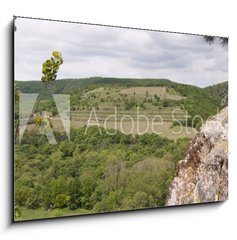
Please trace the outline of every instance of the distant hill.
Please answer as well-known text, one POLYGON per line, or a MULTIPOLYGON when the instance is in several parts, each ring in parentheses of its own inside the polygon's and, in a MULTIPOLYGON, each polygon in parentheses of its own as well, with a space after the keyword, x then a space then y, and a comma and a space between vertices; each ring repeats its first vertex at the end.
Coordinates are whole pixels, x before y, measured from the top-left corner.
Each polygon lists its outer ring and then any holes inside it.
MULTIPOLYGON (((65 79, 57 80, 54 82, 49 84, 47 88, 47 95, 51 95, 52 93, 56 94, 71 93, 78 91, 80 88, 93 85, 112 85, 135 86, 151 86, 156 85, 161 86, 172 83, 170 80, 166 79, 143 79, 121 78, 109 78, 95 77, 91 77, 91 78, 69 79, 65 79)), ((42 86, 42 82, 40 81, 15 81, 22 92, 27 93, 39 93, 41 90, 42 86)))
MULTIPOLYGON (((228 83, 226 82, 205 88, 200 88, 195 86, 177 83, 171 81, 167 79, 145 79, 123 78, 111 78, 94 77, 90 78, 72 79, 68 79, 56 80, 55 82, 48 85, 47 90, 43 98, 46 99, 52 98, 52 94, 71 94, 75 95, 83 88, 87 88, 92 89, 97 88, 103 86, 108 86, 112 87, 121 86, 129 87, 136 86, 164 86, 174 90, 182 96, 186 98, 182 100, 183 107, 187 110, 189 115, 193 118, 197 115, 201 116, 205 120, 210 116, 216 114, 218 109, 222 109, 224 107, 228 104, 228 83)), ((43 84, 39 81, 15 81, 21 92, 28 93, 40 93, 43 84)), ((200 125, 200 120, 197 119, 194 125, 200 125)))
POLYGON ((225 82, 211 86, 204 88, 204 90, 207 94, 210 97, 214 99, 218 102, 221 107, 222 108, 227 106, 228 104, 228 83, 227 81, 225 82))

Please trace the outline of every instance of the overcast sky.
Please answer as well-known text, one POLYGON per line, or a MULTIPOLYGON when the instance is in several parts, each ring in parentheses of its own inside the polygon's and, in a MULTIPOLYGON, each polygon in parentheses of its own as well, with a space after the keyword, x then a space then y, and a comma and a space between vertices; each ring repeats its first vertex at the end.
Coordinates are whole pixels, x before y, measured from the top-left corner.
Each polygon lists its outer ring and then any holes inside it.
POLYGON ((16 23, 17 30, 15 33, 15 76, 16 80, 40 80, 42 75, 42 63, 51 56, 52 51, 58 51, 62 53, 64 62, 61 66, 58 74, 58 78, 75 78, 99 76, 104 77, 158 78, 167 78, 173 81, 204 87, 228 80, 228 70, 227 47, 223 47, 218 43, 211 45, 205 43, 202 36, 193 36, 189 35, 119 28, 99 26, 92 26, 83 24, 65 23, 17 18, 16 23))

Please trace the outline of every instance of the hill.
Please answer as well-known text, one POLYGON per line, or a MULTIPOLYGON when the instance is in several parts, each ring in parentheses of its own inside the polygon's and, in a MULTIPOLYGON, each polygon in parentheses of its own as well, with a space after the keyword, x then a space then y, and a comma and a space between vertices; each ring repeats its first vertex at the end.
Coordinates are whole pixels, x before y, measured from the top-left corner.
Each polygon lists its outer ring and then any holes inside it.
MULTIPOLYGON (((195 118, 196 115, 201 116, 204 121, 210 116, 216 114, 217 110, 222 108, 228 104, 225 100, 228 90, 228 86, 227 82, 209 87, 203 89, 195 86, 177 83, 166 79, 144 79, 122 78, 113 78, 91 77, 93 78, 69 79, 58 80, 48 86, 43 99, 40 110, 52 110, 53 106, 51 94, 71 94, 71 110, 77 110, 81 107, 85 109, 89 109, 92 107, 97 107, 101 105, 105 105, 105 96, 108 107, 115 106, 118 101, 123 101, 124 110, 129 110, 138 106, 138 102, 142 108, 145 100, 148 109, 156 110, 157 109, 169 107, 170 108, 179 107, 187 111, 191 117, 188 123, 189 126, 200 127, 202 123, 199 116, 195 118), (153 96, 143 96, 143 100, 137 88, 138 87, 143 87, 143 89, 150 87, 156 87, 157 91, 157 95, 152 89, 153 96), (159 95, 159 91, 157 87, 163 87, 163 96, 159 95), (102 89, 102 93, 98 93, 98 89, 102 89), (82 106, 82 100, 84 100, 84 106, 82 106), (114 92, 122 91, 118 94, 114 92), (153 103, 155 99, 157 103, 153 103), (89 92, 94 94, 88 94, 89 92)), ((37 93, 41 91, 42 85, 41 81, 15 81, 21 91, 25 93, 37 93)), ((53 112, 57 112, 54 108, 53 112)))
POLYGON ((204 88, 204 90, 208 96, 216 100, 221 107, 222 108, 227 106, 228 104, 228 83, 227 81, 225 82, 211 86, 204 88))
MULTIPOLYGON (((47 96, 52 93, 57 94, 67 94, 72 93, 77 91, 81 88, 93 85, 104 85, 112 85, 135 86, 146 86, 161 85, 165 85, 173 82, 167 79, 143 79, 121 78, 109 78, 95 77, 91 77, 91 78, 69 79, 60 79, 48 85, 47 92, 47 96)), ((42 85, 43 85, 41 81, 15 81, 18 86, 22 92, 27 93, 37 93, 41 91, 42 85)))

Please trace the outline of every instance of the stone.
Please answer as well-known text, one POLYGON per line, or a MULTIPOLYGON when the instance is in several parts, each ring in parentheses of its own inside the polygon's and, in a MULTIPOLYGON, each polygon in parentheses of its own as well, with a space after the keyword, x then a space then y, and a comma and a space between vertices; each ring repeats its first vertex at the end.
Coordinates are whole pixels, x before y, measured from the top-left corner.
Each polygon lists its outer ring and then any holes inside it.
POLYGON ((185 159, 179 162, 176 176, 170 186, 165 206, 182 205, 200 203, 219 201, 223 201, 228 199, 228 106, 219 113, 213 117, 209 118, 191 142, 185 159))

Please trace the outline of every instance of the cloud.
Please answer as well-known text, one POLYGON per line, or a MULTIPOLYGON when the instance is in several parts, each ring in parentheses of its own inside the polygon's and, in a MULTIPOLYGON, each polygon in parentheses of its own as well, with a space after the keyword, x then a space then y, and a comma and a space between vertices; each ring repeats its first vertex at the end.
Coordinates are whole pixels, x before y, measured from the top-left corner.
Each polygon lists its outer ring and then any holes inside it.
POLYGON ((168 78, 171 80, 183 83, 191 84, 203 87, 228 80, 228 62, 227 49, 218 44, 209 45, 205 43, 202 36, 179 34, 140 30, 87 25, 83 24, 64 23, 48 21, 26 19, 18 18, 16 21, 17 30, 15 33, 15 75, 17 80, 39 80, 41 77, 41 65, 51 54, 55 50, 60 51, 64 57, 64 62, 59 71, 58 78, 75 78, 97 76, 148 78, 168 78))

